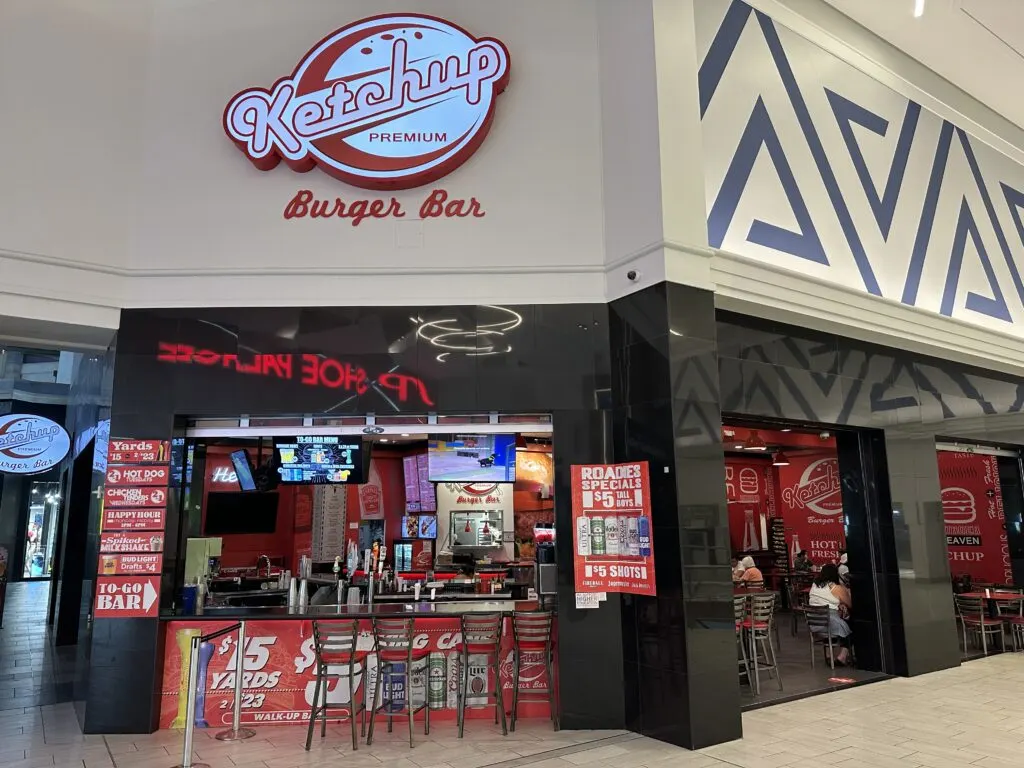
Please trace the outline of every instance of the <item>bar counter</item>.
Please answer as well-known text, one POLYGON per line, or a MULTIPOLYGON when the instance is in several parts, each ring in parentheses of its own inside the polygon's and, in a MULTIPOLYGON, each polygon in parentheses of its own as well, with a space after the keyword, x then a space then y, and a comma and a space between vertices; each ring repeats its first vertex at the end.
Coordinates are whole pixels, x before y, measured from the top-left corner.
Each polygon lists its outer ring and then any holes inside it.
POLYGON ((301 608, 265 606, 259 607, 227 606, 206 607, 201 615, 165 614, 160 617, 162 621, 209 621, 228 622, 258 620, 299 620, 392 617, 408 616, 418 619, 431 617, 446 618, 456 617, 466 612, 501 613, 508 615, 515 611, 530 611, 539 609, 537 600, 515 601, 508 599, 493 600, 476 597, 465 597, 431 601, 427 600, 400 602, 387 601, 372 605, 340 605, 308 606, 301 608))
MULTIPOLYGON (((434 718, 455 719, 457 711, 455 694, 461 671, 461 614, 502 612, 506 616, 501 647, 501 678, 497 681, 483 658, 469 655, 470 708, 499 684, 509 709, 511 704, 513 647, 512 612, 537 610, 538 602, 468 596, 452 599, 378 603, 371 606, 328 605, 297 608, 225 606, 206 607, 201 615, 161 615, 165 636, 160 728, 182 728, 186 721, 187 660, 192 637, 211 635, 241 621, 245 623, 245 650, 241 721, 243 725, 300 724, 308 720, 315 687, 315 656, 312 621, 351 618, 359 620, 358 650, 370 654, 356 668, 354 681, 334 680, 328 688, 327 702, 339 719, 347 714, 353 695, 361 697, 376 684, 377 670, 372 618, 405 617, 415 619, 414 648, 429 655, 412 666, 411 698, 415 706, 426 701, 434 718)), ((237 634, 232 631, 199 645, 199 691, 195 713, 197 727, 226 728, 231 722, 235 681, 237 634)), ((543 689, 548 683, 543 651, 523 651, 520 690, 543 689)), ((547 702, 521 702, 519 717, 549 718, 547 702)), ((467 710, 467 717, 494 717, 492 709, 467 710)), ((553 628, 553 649, 557 647, 557 626, 553 628)))

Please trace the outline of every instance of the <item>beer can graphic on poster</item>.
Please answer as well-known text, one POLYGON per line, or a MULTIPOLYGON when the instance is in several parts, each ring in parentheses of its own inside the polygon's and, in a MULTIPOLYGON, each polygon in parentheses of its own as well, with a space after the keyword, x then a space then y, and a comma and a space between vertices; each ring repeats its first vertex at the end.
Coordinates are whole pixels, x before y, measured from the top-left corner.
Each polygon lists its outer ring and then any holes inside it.
POLYGON ((591 539, 591 553, 594 555, 606 555, 606 545, 605 522, 602 517, 594 517, 590 519, 591 539))
POLYGON ((587 556, 591 555, 591 532, 590 519, 582 514, 576 521, 576 542, 577 554, 581 556, 587 556))
POLYGON ((629 517, 627 520, 628 533, 627 534, 628 546, 626 554, 630 556, 640 556, 638 517, 629 517))
POLYGON ((649 520, 642 515, 638 520, 639 556, 646 557, 651 556, 651 548, 650 525, 649 520))
POLYGON ((389 712, 397 712, 404 709, 407 695, 405 674, 406 662, 396 662, 390 665, 390 672, 384 675, 383 683, 382 700, 390 701, 386 708, 389 712))
POLYGON ((617 517, 619 549, 619 555, 629 555, 629 517, 622 515, 617 517))
POLYGON ((469 656, 467 669, 468 681, 468 694, 466 700, 466 706, 483 706, 487 704, 489 689, 489 671, 487 655, 474 654, 469 656))
POLYGON ((427 670, 428 660, 425 658, 413 662, 411 666, 411 671, 409 684, 411 689, 411 701, 414 708, 418 708, 427 704, 427 670))
POLYGON ((617 516, 609 516, 605 518, 605 553, 608 555, 620 555, 620 550, 618 521, 617 516))
POLYGON ((447 694, 447 686, 445 656, 439 652, 431 652, 428 658, 427 681, 427 704, 432 709, 442 709, 446 706, 447 694))
POLYGON ((457 651, 452 651, 447 654, 447 661, 446 678, 447 682, 446 699, 446 707, 453 710, 457 708, 459 687, 461 683, 461 654, 457 651))

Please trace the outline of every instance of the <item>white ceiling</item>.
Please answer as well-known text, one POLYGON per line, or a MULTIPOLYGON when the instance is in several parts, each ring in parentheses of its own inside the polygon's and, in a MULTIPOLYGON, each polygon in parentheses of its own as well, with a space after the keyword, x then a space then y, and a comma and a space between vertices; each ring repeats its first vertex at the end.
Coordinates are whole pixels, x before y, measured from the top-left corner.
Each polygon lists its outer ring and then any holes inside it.
POLYGON ((919 19, 913 16, 915 0, 824 0, 830 5, 907 54, 1020 127, 1024 129, 1024 101, 1020 97, 1019 83, 1024 82, 1024 0, 925 0, 925 12, 919 19))

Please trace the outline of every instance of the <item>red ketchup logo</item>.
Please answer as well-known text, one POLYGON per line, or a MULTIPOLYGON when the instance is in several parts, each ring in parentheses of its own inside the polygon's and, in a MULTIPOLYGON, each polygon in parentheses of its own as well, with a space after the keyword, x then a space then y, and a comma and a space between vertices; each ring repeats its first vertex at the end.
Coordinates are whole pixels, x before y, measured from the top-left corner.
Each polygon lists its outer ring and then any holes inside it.
POLYGON ((381 15, 343 27, 325 38, 302 59, 293 74, 278 81, 270 89, 256 88, 239 92, 227 106, 223 120, 226 133, 259 170, 272 170, 282 159, 295 171, 306 172, 318 166, 330 175, 358 187, 382 190, 408 189, 428 184, 449 174, 467 160, 483 143, 493 119, 496 98, 509 83, 510 57, 505 45, 494 38, 476 38, 449 22, 422 14, 381 15))

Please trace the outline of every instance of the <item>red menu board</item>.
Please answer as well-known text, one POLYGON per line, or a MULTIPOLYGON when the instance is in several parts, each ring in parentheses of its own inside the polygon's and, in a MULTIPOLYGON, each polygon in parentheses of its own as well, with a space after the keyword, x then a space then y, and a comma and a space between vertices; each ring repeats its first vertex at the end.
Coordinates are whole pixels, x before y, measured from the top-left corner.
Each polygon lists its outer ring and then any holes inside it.
POLYGON ((163 554, 106 554, 99 557, 98 574, 103 576, 124 575, 161 574, 163 554))
POLYGON ((1001 584, 1014 584, 1008 545, 997 460, 995 456, 961 452, 938 451, 938 460, 941 494, 950 571, 953 576, 969 575, 973 581, 1001 584))
POLYGON ((141 440, 122 438, 110 438, 108 445, 108 464, 138 464, 168 461, 170 456, 170 446, 169 441, 152 440, 141 440))
POLYGON ((103 512, 102 531, 130 531, 134 530, 155 531, 161 531, 165 529, 165 508, 129 509, 116 507, 112 508, 105 508, 103 512))
MULTIPOLYGON (((306 620, 247 621, 241 715, 242 725, 284 725, 307 722, 316 686, 315 653, 311 622, 306 620)), ((458 617, 417 620, 414 647, 427 651, 428 657, 413 663, 409 691, 393 687, 396 701, 409 696, 415 705, 428 704, 433 719, 453 721, 457 715, 457 688, 461 678, 460 629, 458 617)), ((231 632, 199 648, 199 698, 193 713, 203 727, 219 728, 231 725, 238 635, 231 632)), ((188 658, 191 638, 226 628, 230 621, 167 621, 166 628, 159 728, 183 728, 187 720, 188 658)), ((467 668, 470 692, 467 702, 471 708, 483 703, 499 682, 507 708, 511 705, 513 645, 510 623, 507 618, 500 651, 500 674, 497 680, 485 655, 470 654, 467 668)), ((372 653, 355 663, 353 680, 343 677, 327 686, 326 697, 331 720, 346 717, 353 695, 361 698, 367 685, 372 694, 378 679, 377 656, 372 653)), ((548 684, 543 651, 522 653, 520 691, 541 690, 548 684)), ((370 620, 359 620, 358 652, 372 651, 375 644, 370 620)), ((546 700, 520 702, 520 717, 549 717, 546 700)), ((384 686, 404 686, 404 662, 395 663, 392 677, 381 681, 384 686)), ((493 718, 493 709, 466 709, 467 719, 493 718)))
POLYGON ((163 532, 130 533, 126 532, 102 533, 100 540, 100 553, 127 553, 150 552, 163 552, 163 532))
POLYGON ((95 604, 93 611, 94 618, 149 618, 156 617, 158 612, 159 576, 109 577, 99 576, 97 580, 95 604))
POLYGON ((647 461, 610 465, 573 465, 571 469, 574 535, 574 564, 576 593, 620 592, 656 596, 656 586, 651 516, 649 471, 647 461))
POLYGON ((108 465, 105 479, 107 487, 142 486, 161 486, 166 487, 169 483, 169 467, 166 463, 161 465, 126 466, 116 465, 108 465))
POLYGON ((427 512, 433 512, 437 511, 436 489, 434 485, 429 479, 428 454, 421 454, 416 457, 417 461, 417 472, 419 487, 419 491, 420 511, 427 512))
POLYGON ((167 502, 167 493, 166 488, 136 487, 113 487, 107 486, 104 491, 104 507, 164 507, 167 502))

